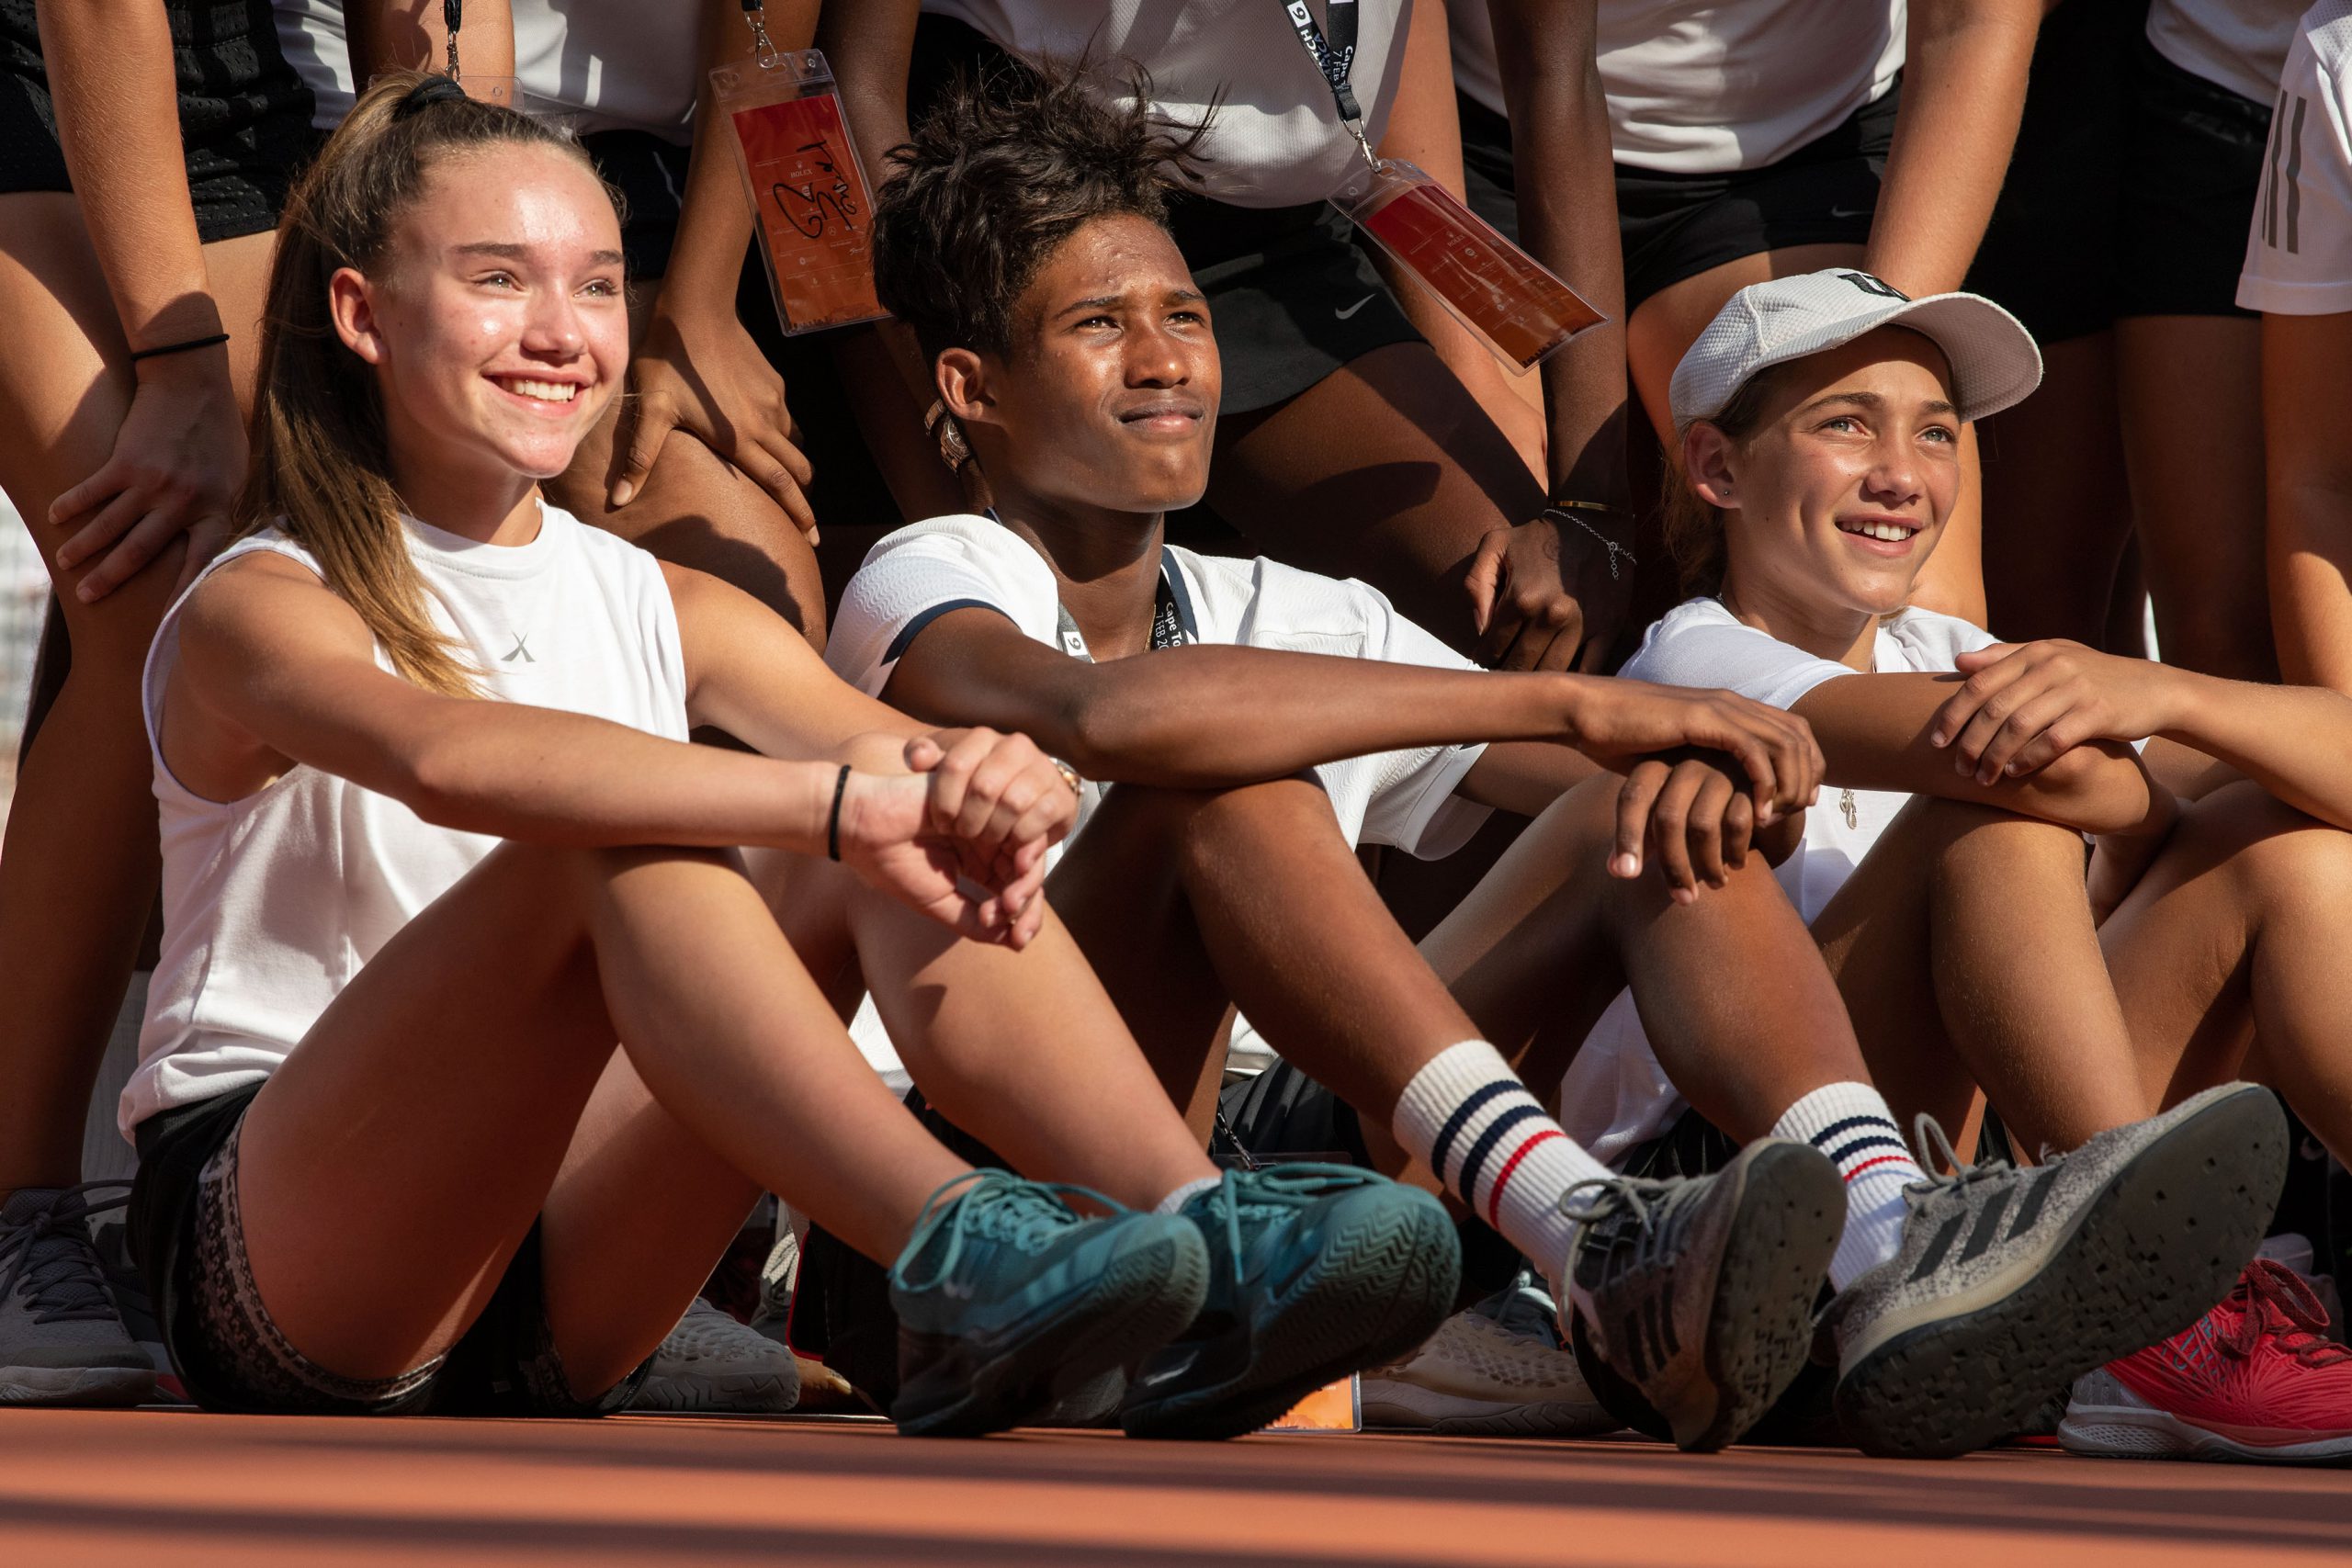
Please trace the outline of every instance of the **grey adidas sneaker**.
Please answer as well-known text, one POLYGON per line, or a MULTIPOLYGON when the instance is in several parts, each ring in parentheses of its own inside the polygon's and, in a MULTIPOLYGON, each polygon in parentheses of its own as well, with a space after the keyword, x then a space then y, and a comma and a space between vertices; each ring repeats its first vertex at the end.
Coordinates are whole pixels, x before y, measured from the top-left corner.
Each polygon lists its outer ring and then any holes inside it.
POLYGON ((1844 1188, 1834 1165, 1807 1144, 1768 1138, 1747 1145, 1724 1170, 1703 1178, 1653 1180, 1623 1178, 1578 1184, 1563 1200, 1563 1208, 1582 1224, 1569 1266, 1579 1348, 1600 1364, 1586 1366, 1594 1390, 1625 1424, 1654 1430, 1660 1420, 1679 1448, 1705 1452, 1733 1442, 1767 1411, 1805 1363, 1812 1339, 1814 1304, 1844 1222, 1844 1188), (1610 1400, 1621 1381, 1636 1398, 1610 1400))
POLYGON ((1581 1437, 1613 1431, 1621 1425, 1594 1396, 1571 1350, 1558 1341, 1556 1303, 1532 1270, 1524 1268, 1510 1285, 1447 1319, 1433 1336, 1403 1359, 1362 1373, 1362 1403, 1365 1425, 1442 1435, 1581 1437))
POLYGON ((129 1201, 127 1182, 96 1182, 65 1189, 20 1188, 0 1199, 0 1404, 125 1406, 148 1401, 155 1390, 154 1364, 125 1329, 91 1240, 89 1216, 120 1208, 129 1201))
POLYGON ((2288 1128, 2270 1091, 2241 1082, 2208 1090, 2159 1117, 2102 1133, 2072 1153, 2022 1171, 2000 1161, 1974 1167, 1957 1161, 1939 1127, 1920 1118, 1922 1154, 1931 1137, 1955 1173, 1913 1186, 1899 1254, 1853 1280, 1825 1314, 1822 1329, 1838 1352, 1837 1412, 1848 1436, 1867 1452, 1883 1456, 1948 1457, 1973 1450, 2028 1427, 2044 1403, 2086 1371, 2181 1331, 2226 1295, 2259 1244, 2284 1180, 2288 1128))
POLYGON ((683 1413, 774 1414, 792 1410, 799 1396, 798 1371, 789 1349, 698 1297, 657 1350, 647 1377, 629 1407, 636 1410, 683 1413))

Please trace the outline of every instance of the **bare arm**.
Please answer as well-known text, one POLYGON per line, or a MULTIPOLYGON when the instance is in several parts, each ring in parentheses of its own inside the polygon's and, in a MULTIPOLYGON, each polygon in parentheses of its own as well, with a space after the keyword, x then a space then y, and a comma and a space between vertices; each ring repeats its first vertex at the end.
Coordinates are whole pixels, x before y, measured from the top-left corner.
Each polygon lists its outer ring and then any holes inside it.
POLYGON ((1795 711, 1811 724, 1826 758, 1825 782, 1834 785, 1905 792, 1994 806, 2092 833, 2151 833, 2167 829, 2177 808, 2171 794, 2155 783, 2129 745, 2109 740, 2075 747, 2031 775, 1980 781, 1973 771, 1957 767, 1954 750, 1936 745, 1933 733, 1944 704, 1963 683, 1959 675, 1879 673, 1828 680, 1795 704, 1795 711))
POLYGON ((2264 315, 2262 325, 2262 367, 2267 498, 2267 547, 2279 660, 2286 679, 2352 694, 2352 383, 2344 367, 2352 362, 2352 312, 2316 316, 2264 315))
MULTIPOLYGON (((1376 151, 1384 158, 1413 163, 1459 199, 1466 199, 1460 123, 1453 87, 1445 0, 1421 0, 1413 9, 1399 85, 1376 151)), ((1408 317, 1538 474, 1544 471, 1544 438, 1540 397, 1531 401, 1498 359, 1426 290, 1401 274, 1383 252, 1374 257, 1408 317)), ((1453 0, 1458 4, 1484 5, 1487 0, 1453 0)))
POLYGON ((1610 130, 1596 55, 1596 0, 1487 0, 1512 137, 1521 237, 1529 253, 1577 289, 1606 320, 1544 365, 1550 494, 1620 506, 1631 503, 1625 462, 1626 384, 1623 265, 1617 225, 1610 130))
POLYGON ((1913 0, 1910 8, 1903 96, 1865 261, 1868 269, 1914 296, 1959 288, 1988 222, 2007 169, 2022 111, 2029 67, 2046 0, 1913 0))
MULTIPOLYGON (((36 17, 62 149, 84 224, 114 303, 124 347, 133 352, 212 336, 225 329, 210 285, 184 167, 171 38, 162 0, 40 0, 36 17)), ((246 448, 225 344, 137 361, 131 405, 107 466, 55 500, 48 521, 75 529, 59 553, 67 569, 96 561, 76 587, 80 598, 93 601, 126 581, 185 531, 191 542, 182 576, 191 576, 227 537, 227 511, 243 479, 246 448)))
POLYGON ((1577 748, 1620 772, 1642 756, 1688 745, 1730 753, 1754 785, 1756 811, 1768 818, 1809 801, 1817 767, 1810 739, 1783 714, 1724 694, 1668 689, 1634 682, 1560 674, 1489 672, 1204 644, 1095 665, 1030 639, 991 609, 951 610, 928 625, 900 657, 887 694, 893 704, 937 723, 976 723, 1025 733, 1091 777, 1184 787, 1220 787, 1281 777, 1331 761, 1393 750, 1486 741, 1546 741, 1577 748))

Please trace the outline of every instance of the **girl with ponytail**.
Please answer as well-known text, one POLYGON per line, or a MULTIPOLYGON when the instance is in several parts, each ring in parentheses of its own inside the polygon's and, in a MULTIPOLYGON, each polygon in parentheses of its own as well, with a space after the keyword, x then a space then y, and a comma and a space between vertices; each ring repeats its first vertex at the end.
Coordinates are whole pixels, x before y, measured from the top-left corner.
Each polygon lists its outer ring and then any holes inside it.
POLYGON ((972 1433, 1007 1425, 1182 1331, 1201 1308, 1209 1269, 1201 1224, 1142 1211, 1216 1177, 1041 894, 1045 852, 1069 826, 1077 792, 1027 740, 979 729, 931 732, 833 679, 789 626, 743 593, 586 526, 540 497, 624 382, 628 338, 615 209, 587 162, 560 134, 433 78, 397 77, 369 89, 294 193, 274 274, 240 536, 164 618, 143 686, 165 849, 165 948, 121 1122, 143 1155, 131 1225, 184 1382, 206 1406, 265 1410, 596 1412, 617 1407, 763 1189, 784 1195, 893 1272, 907 1347, 894 1414, 910 1430, 972 1433), (859 1056, 839 1018, 864 976, 933 1102, 1038 1179, 1086 1181, 1108 1192, 1084 1220, 1049 1186, 967 1166, 924 1131, 859 1056), (752 753, 686 744, 695 723, 720 725, 752 753))

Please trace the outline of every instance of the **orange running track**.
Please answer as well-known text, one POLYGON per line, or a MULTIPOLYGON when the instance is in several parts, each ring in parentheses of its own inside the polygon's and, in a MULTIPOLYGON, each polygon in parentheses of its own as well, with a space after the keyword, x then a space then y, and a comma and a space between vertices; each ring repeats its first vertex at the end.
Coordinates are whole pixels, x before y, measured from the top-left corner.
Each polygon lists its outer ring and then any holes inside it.
POLYGON ((1745 1450, 1702 1459, 1633 1440, 1571 1443, 1300 1434, 1203 1446, 1130 1442, 1113 1435, 1039 1431, 971 1442, 901 1439, 877 1422, 623 1416, 600 1423, 227 1417, 166 1410, 114 1413, 0 1410, 0 1565, 273 1568, 277 1564, 629 1565, 790 1563, 1091 1568, 1097 1564, 1370 1565, 1591 1564, 1926 1568, 2053 1568, 2352 1562, 2352 1472, 2095 1461, 2011 1450, 1948 1463, 1869 1461, 1845 1452, 1745 1450))

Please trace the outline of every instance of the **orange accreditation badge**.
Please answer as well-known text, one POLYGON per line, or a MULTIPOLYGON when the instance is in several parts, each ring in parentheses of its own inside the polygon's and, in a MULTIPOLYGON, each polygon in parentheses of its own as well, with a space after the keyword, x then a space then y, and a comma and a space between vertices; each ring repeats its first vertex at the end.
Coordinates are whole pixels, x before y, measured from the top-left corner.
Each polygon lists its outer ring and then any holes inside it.
POLYGON ((757 217, 762 251, 785 333, 797 333, 875 320, 886 314, 876 297, 870 255, 872 194, 849 134, 832 74, 820 51, 763 53, 758 63, 725 66, 712 73, 716 106, 735 148, 745 190, 757 217))

